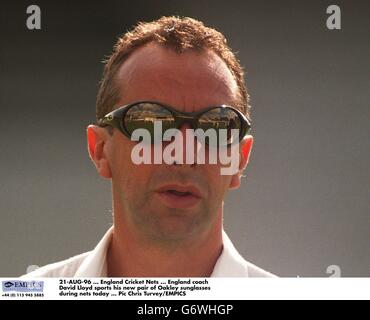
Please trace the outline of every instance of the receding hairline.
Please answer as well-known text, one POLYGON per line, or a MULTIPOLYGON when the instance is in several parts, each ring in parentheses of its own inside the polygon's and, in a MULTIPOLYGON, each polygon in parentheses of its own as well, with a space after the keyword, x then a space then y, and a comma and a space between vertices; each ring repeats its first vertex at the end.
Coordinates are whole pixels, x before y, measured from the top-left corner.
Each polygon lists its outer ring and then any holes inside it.
MULTIPOLYGON (((203 61, 207 66, 207 60, 209 69, 219 78, 220 84, 224 84, 230 92, 230 96, 233 96, 232 102, 232 106, 238 107, 243 104, 242 98, 240 92, 237 82, 234 76, 225 61, 213 50, 209 48, 202 48, 197 50, 193 48, 189 48, 179 53, 170 46, 166 46, 153 41, 142 46, 131 52, 131 54, 118 66, 112 79, 113 83, 112 84, 115 88, 118 95, 116 103, 111 108, 116 108, 122 105, 120 102, 125 94, 125 88, 128 88, 132 74, 134 74, 137 69, 137 65, 134 65, 134 67, 130 68, 130 64, 135 64, 137 60, 135 59, 142 59, 146 55, 153 53, 149 50, 164 49, 163 52, 172 54, 175 59, 184 55, 191 54, 195 54, 195 58, 196 60, 198 55, 200 59, 207 58, 203 61), (225 71, 227 72, 220 76, 219 70, 225 71), (124 67, 127 69, 123 71, 124 67), (143 51, 147 51, 144 54, 143 51)), ((157 62, 163 63, 164 60, 157 54, 152 56, 154 56, 156 60, 152 61, 154 65, 157 62)))

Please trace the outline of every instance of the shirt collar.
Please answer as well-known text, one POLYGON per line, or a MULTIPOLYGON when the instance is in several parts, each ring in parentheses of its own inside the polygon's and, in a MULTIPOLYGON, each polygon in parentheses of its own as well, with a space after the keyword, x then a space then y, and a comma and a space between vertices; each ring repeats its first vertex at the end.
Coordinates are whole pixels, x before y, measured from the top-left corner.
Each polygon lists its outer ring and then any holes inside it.
POLYGON ((75 277, 107 277, 107 251, 109 247, 113 233, 114 228, 112 225, 97 245, 89 254, 84 260, 76 272, 75 277))
MULTIPOLYGON (((235 248, 225 231, 222 232, 223 246, 223 250, 214 267, 211 277, 243 277, 248 276, 248 269, 246 266, 246 262, 240 255, 235 248)), ((105 234, 97 245, 87 256, 79 267, 74 277, 107 277, 107 252, 113 233, 113 225, 105 234)))

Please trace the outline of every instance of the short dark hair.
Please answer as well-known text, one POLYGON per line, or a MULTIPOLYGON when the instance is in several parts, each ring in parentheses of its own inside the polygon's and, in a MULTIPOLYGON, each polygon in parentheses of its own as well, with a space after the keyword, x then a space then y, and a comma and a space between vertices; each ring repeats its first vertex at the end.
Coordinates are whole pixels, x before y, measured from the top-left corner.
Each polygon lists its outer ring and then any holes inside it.
POLYGON ((161 18, 152 22, 140 23, 131 30, 119 38, 110 57, 105 62, 103 77, 101 81, 96 104, 96 114, 97 120, 101 119, 108 113, 113 110, 115 105, 120 98, 120 92, 115 80, 116 75, 120 67, 136 49, 152 42, 159 44, 171 49, 180 54, 186 50, 195 50, 200 51, 208 49, 216 53, 226 64, 235 79, 239 89, 239 102, 237 106, 246 116, 250 120, 250 111, 249 98, 244 79, 244 72, 238 60, 235 55, 227 44, 226 38, 219 32, 213 28, 207 27, 201 22, 188 17, 179 17, 172 16, 161 18))

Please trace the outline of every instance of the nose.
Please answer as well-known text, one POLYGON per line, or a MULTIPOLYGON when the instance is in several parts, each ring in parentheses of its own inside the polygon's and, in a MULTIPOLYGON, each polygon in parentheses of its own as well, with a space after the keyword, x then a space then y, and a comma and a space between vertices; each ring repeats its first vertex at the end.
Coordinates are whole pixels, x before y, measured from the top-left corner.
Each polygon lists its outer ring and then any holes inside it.
MULTIPOLYGON (((194 130, 193 129, 188 123, 184 123, 179 129, 181 134, 180 135, 182 147, 182 163, 183 165, 187 165, 193 167, 196 165, 198 145, 199 142, 197 140, 194 134, 194 130)), ((176 165, 178 164, 175 160, 174 164, 176 165)))

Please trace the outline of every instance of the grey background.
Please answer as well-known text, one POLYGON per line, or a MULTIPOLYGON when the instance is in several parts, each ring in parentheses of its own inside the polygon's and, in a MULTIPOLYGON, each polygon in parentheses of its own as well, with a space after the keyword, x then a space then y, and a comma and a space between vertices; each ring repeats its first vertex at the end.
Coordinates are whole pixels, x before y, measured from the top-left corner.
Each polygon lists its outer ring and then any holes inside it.
POLYGON ((250 261, 280 276, 327 276, 326 267, 338 264, 344 277, 369 276, 369 147, 368 68, 369 47, 367 34, 369 1, 184 1, 137 1, 34 1, 2 1, 0 13, 0 215, 0 276, 16 276, 24 273, 28 264, 44 265, 92 249, 111 223, 110 182, 100 179, 88 158, 85 139, 85 127, 95 120, 95 97, 102 70, 101 60, 110 53, 116 38, 138 21, 146 21, 170 14, 187 15, 200 19, 224 33, 247 70, 247 82, 252 99, 254 148, 245 180, 240 190, 230 193, 226 201, 225 228, 241 253, 250 261), (42 9, 42 28, 39 32, 26 29, 26 7, 37 3, 42 9), (330 31, 326 28, 326 7, 331 4, 340 5, 342 12, 342 30, 330 31))

